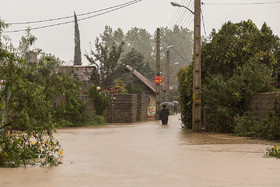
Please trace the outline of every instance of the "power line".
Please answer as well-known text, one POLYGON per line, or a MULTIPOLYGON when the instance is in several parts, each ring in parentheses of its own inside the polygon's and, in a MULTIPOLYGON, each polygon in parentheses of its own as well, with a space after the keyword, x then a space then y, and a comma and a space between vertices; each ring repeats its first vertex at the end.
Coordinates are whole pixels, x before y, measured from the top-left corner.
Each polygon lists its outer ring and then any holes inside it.
POLYGON ((204 19, 203 13, 201 8, 202 21, 204 30, 205 38, 207 38, 206 29, 204 19))
POLYGON ((175 46, 171 44, 167 39, 164 34, 160 31, 161 36, 163 37, 166 43, 170 46, 172 45, 173 47, 172 48, 177 54, 178 55, 188 63, 191 63, 183 57, 174 47, 175 46))
MULTIPOLYGON (((173 19, 174 17, 173 22, 172 24, 171 23, 170 21, 170 28, 171 26, 172 25, 173 26, 172 27, 177 24, 175 23, 178 21, 178 17, 180 17, 179 14, 180 16, 183 10, 181 9, 177 9, 175 16, 174 15, 173 19)), ((181 3, 182 5, 185 0, 182 0, 181 3)))
MULTIPOLYGON (((7 24, 11 25, 15 25, 30 24, 46 22, 61 20, 72 18, 73 18, 73 15, 69 16, 54 18, 42 20, 31 21, 23 22, 7 23, 7 24)), ((130 1, 126 3, 125 3, 110 7, 98 10, 85 13, 81 14, 77 14, 77 17, 87 15, 96 13, 112 9, 118 7, 133 3, 137 3, 135 2, 140 1, 142 0, 132 0, 134 1, 130 1)))
POLYGON ((274 2, 262 2, 256 3, 258 2, 254 3, 208 3, 202 2, 202 5, 259 5, 274 4, 279 4, 280 2, 280 1, 276 1, 274 2))
MULTIPOLYGON (((135 1, 131 1, 128 5, 127 3, 122 5, 123 6, 117 6, 117 8, 113 8, 112 10, 112 7, 107 9, 107 11, 94 15, 83 18, 78 19, 78 21, 81 21, 96 17, 107 13, 110 13, 119 9, 125 8, 126 7, 137 3, 143 1, 141 0, 137 0, 135 1)), ((64 22, 53 24, 42 26, 31 28, 29 29, 32 30, 36 30, 46 28, 57 26, 63 25, 67 24, 72 23, 75 21, 74 20, 70 21, 64 22)), ((2 33, 13 33, 26 31, 26 29, 18 29, 20 30, 5 31, 2 33)))

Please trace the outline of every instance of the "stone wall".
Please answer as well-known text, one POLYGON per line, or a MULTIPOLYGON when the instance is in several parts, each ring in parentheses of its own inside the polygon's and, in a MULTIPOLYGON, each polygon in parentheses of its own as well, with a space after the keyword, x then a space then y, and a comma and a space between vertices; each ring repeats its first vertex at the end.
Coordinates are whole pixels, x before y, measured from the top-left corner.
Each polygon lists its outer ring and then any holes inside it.
POLYGON ((250 105, 250 108, 255 117, 255 119, 259 120, 264 118, 265 116, 266 118, 267 112, 268 110, 273 107, 274 98, 278 95, 280 95, 280 92, 270 92, 268 93, 264 93, 256 94, 252 97, 250 105))
POLYGON ((127 94, 114 94, 115 99, 113 107, 112 104, 107 110, 107 122, 110 123, 133 123, 137 121, 138 120, 145 120, 146 118, 147 108, 149 104, 149 97, 145 95, 127 94))
POLYGON ((149 105, 149 96, 147 95, 142 95, 138 94, 137 97, 137 120, 146 120, 147 114, 147 108, 149 105))

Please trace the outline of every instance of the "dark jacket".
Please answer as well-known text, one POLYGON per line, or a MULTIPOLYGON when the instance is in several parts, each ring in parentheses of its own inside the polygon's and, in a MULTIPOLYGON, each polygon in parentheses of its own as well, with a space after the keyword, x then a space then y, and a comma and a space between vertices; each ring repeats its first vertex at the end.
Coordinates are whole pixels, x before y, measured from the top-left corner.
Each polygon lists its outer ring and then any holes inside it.
POLYGON ((167 124, 168 122, 168 120, 169 110, 165 108, 161 110, 160 113, 160 119, 162 120, 162 124, 167 124))

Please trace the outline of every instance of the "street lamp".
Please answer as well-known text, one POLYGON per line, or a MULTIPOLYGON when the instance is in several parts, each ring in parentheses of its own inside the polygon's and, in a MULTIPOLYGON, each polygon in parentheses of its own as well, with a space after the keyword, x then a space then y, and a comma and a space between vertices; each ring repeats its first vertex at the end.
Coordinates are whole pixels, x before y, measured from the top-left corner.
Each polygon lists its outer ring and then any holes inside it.
POLYGON ((185 9, 189 10, 192 14, 196 14, 194 12, 187 7, 183 5, 179 4, 175 2, 172 2, 170 3, 174 6, 187 8, 185 9))
POLYGON ((194 52, 193 57, 194 61, 193 68, 193 96, 192 117, 192 128, 194 132, 201 132, 202 127, 201 106, 201 28, 200 24, 201 20, 200 14, 201 8, 201 0, 195 0, 194 11, 191 10, 187 7, 183 5, 173 2, 170 3, 174 6, 187 8, 186 9, 189 11, 193 14, 194 14, 194 52))

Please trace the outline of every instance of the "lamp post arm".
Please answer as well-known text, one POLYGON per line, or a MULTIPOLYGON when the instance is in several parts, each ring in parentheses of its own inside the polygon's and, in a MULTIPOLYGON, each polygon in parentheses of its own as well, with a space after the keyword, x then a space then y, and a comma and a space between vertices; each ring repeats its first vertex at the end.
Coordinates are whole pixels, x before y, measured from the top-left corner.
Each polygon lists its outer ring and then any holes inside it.
POLYGON ((185 9, 189 10, 193 15, 194 13, 195 12, 191 10, 187 7, 181 4, 175 3, 177 2, 172 2, 170 3, 174 6, 187 8, 185 9))
POLYGON ((188 10, 194 15, 194 11, 191 10, 187 7, 183 5, 181 6, 185 8, 188 10))

